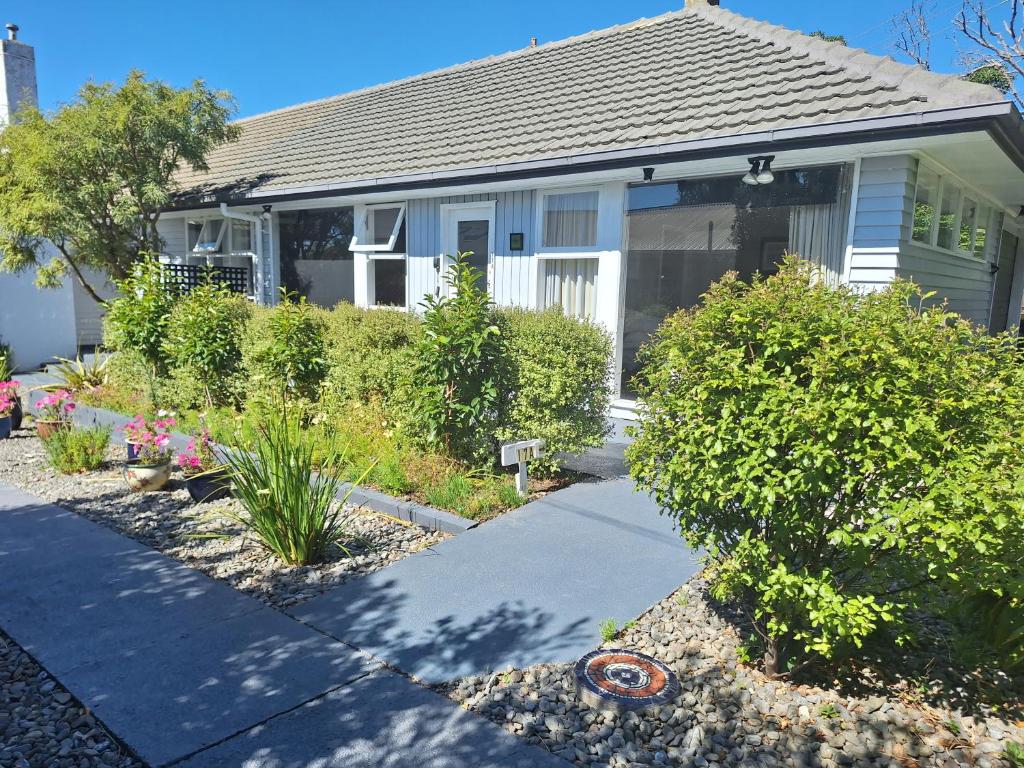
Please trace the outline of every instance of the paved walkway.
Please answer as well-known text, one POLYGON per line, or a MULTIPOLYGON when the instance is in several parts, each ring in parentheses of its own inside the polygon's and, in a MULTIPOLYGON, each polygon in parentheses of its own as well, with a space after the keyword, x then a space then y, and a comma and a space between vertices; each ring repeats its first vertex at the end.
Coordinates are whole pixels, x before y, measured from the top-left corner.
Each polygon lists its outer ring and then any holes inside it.
POLYGON ((658 602, 699 569, 697 557, 688 552, 669 519, 660 516, 651 500, 635 492, 629 479, 578 484, 554 493, 423 552, 330 591, 295 608, 292 613, 302 621, 359 648, 420 679, 433 683, 465 675, 541 663, 574 661, 599 643, 598 623, 609 617, 621 624, 658 602))
POLYGON ((174 764, 217 767, 366 766, 461 768, 472 766, 565 766, 561 760, 516 738, 437 695, 382 667, 380 662, 121 535, 7 486, 0 485, 0 626, 153 767, 174 764))

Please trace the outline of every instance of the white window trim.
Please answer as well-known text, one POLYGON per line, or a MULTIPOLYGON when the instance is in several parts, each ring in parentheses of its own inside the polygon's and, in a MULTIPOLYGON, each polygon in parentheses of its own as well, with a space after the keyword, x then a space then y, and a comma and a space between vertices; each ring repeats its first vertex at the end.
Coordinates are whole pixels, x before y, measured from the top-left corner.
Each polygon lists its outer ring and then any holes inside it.
MULTIPOLYGON (((232 220, 218 215, 186 217, 182 220, 185 231, 186 257, 204 258, 237 256, 252 257, 256 255, 255 249, 237 250, 233 249, 232 220), (198 252, 189 246, 190 235, 189 231, 190 223, 201 223, 200 239, 208 223, 220 220, 221 224, 215 246, 217 250, 206 252, 198 252)), ((250 242, 254 244, 256 237, 255 228, 250 221, 250 242)))
POLYGON ((601 252, 607 250, 602 244, 602 187, 598 185, 558 188, 542 188, 537 191, 535 209, 535 256, 540 259, 547 258, 578 258, 599 257, 601 252), (562 194, 573 194, 594 192, 598 195, 595 245, 591 246, 579 246, 557 247, 544 245, 544 201, 547 196, 562 194))
MULTIPOLYGON (((937 244, 940 218, 942 214, 942 202, 947 183, 952 183, 960 192, 953 229, 954 238, 958 241, 963 212, 963 204, 965 197, 973 200, 978 208, 988 209, 987 231, 994 230, 993 223, 998 213, 1003 212, 1003 208, 940 164, 919 155, 913 194, 911 200, 911 233, 906 242, 916 247, 944 255, 950 255, 977 264, 991 263, 990 255, 993 251, 991 238, 986 240, 985 251, 979 258, 973 251, 969 252, 956 248, 951 249, 942 247, 937 244), (928 243, 913 239, 913 218, 915 211, 922 167, 927 168, 939 178, 936 190, 935 209, 928 243)), ((971 237, 972 244, 975 242, 979 220, 977 209, 971 237)))
POLYGON ((349 245, 349 251, 371 253, 392 252, 396 243, 401 227, 405 220, 407 208, 407 202, 373 204, 363 206, 358 224, 349 245), (370 242, 372 229, 370 225, 370 217, 375 210, 399 208, 392 231, 386 244, 374 244, 370 242))

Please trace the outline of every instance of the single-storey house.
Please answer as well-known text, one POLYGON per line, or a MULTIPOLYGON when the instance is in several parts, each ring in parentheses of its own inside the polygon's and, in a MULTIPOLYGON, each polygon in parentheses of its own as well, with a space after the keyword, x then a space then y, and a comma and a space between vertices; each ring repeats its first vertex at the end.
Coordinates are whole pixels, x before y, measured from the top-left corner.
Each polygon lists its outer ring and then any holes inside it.
POLYGON ((345 299, 362 306, 414 311, 423 297, 444 291, 443 271, 453 253, 471 251, 498 305, 553 307, 601 323, 614 337, 618 365, 616 415, 629 415, 634 404, 630 383, 638 348, 669 312, 692 304, 726 270, 770 272, 783 252, 794 252, 820 265, 830 279, 870 290, 905 276, 938 293, 957 312, 996 331, 1019 326, 1024 281, 1024 258, 1020 258, 1024 196, 1024 135, 1020 113, 999 91, 737 15, 706 0, 691 0, 679 11, 241 120, 241 140, 211 153, 208 173, 181 173, 187 195, 161 218, 166 261, 187 272, 195 264, 213 263, 257 302, 273 303, 282 285, 326 307, 345 299))

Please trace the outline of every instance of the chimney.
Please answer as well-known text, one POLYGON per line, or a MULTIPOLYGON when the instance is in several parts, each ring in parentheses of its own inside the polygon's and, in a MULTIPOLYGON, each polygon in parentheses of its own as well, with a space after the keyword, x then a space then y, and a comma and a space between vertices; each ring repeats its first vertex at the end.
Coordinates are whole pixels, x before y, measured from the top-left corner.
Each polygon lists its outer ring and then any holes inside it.
POLYGON ((0 127, 9 123, 12 115, 24 106, 37 106, 38 100, 34 48, 17 39, 18 26, 9 22, 6 26, 8 33, 7 39, 0 41, 0 127))
POLYGON ((530 47, 532 48, 537 47, 537 37, 535 36, 530 38, 530 47))

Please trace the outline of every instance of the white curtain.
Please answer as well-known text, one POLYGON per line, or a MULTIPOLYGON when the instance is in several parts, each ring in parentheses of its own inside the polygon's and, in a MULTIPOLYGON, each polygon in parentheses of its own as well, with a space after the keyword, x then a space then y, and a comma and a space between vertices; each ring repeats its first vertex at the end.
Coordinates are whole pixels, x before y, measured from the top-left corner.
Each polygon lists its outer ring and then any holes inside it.
POLYGON ((591 247, 597 244, 598 191, 544 195, 543 227, 544 231, 543 247, 591 247))
POLYGON ((584 258, 582 259, 545 259, 544 288, 544 308, 561 306, 566 315, 593 321, 595 307, 598 258, 584 258))
POLYGON ((793 206, 790 211, 788 252, 796 254, 822 268, 827 280, 832 283, 838 282, 842 276, 849 214, 849 188, 848 167, 844 167, 840 177, 836 203, 826 204, 793 206))

